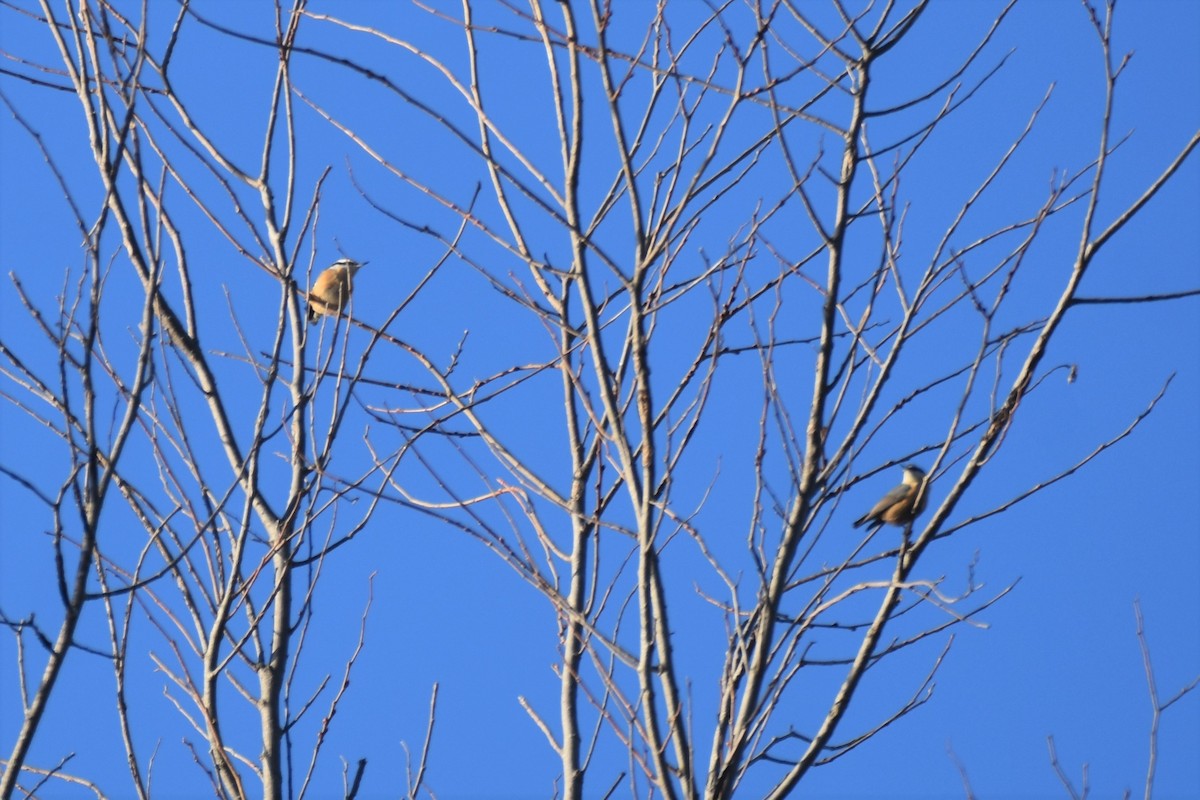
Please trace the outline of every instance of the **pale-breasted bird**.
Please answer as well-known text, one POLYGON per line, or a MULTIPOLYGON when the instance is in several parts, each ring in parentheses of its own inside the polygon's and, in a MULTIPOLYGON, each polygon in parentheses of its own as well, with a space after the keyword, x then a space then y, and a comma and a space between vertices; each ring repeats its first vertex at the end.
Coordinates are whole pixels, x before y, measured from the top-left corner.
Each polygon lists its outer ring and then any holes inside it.
POLYGON ((904 472, 903 483, 892 489, 881 499, 862 517, 852 524, 856 529, 866 523, 872 531, 886 523, 899 526, 907 525, 925 509, 929 491, 922 491, 926 472, 916 465, 908 464, 903 467, 904 472))
POLYGON ((318 277, 309 293, 307 313, 308 322, 315 324, 319 315, 339 315, 349 300, 353 287, 353 276, 366 262, 359 262, 343 257, 321 273, 318 277))

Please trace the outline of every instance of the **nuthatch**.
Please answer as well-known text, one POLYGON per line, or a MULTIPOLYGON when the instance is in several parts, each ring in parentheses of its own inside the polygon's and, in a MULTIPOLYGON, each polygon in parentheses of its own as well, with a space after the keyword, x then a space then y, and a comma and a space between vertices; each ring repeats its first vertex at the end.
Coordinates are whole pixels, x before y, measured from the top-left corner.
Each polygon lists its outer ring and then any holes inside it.
POLYGON ((307 315, 308 322, 315 324, 319 315, 339 315, 350 298, 353 287, 353 276, 366 262, 359 262, 343 257, 320 274, 309 293, 307 315))
POLYGON ((903 483, 891 490, 862 517, 852 524, 856 529, 866 523, 872 531, 886 523, 899 526, 903 526, 911 522, 924 510, 928 497, 928 491, 922 491, 926 472, 912 463, 903 466, 904 473, 903 483), (919 502, 916 500, 919 492, 919 502))

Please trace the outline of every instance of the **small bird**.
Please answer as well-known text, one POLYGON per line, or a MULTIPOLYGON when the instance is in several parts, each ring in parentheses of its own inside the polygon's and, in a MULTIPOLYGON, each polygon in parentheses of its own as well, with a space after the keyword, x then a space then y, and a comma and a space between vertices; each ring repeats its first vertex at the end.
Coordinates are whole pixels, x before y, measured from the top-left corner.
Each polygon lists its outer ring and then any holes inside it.
POLYGON ((368 262, 359 262, 343 257, 321 273, 318 277, 309 293, 307 315, 309 323, 315 324, 319 315, 339 315, 349 300, 353 287, 353 275, 368 262))
POLYGON ((855 529, 867 523, 870 530, 876 530, 885 523, 899 526, 903 526, 911 522, 924 510, 928 497, 928 491, 921 491, 926 474, 919 466, 908 464, 903 467, 904 472, 903 483, 892 489, 863 516, 852 524, 855 529), (921 498, 914 509, 919 491, 921 498))

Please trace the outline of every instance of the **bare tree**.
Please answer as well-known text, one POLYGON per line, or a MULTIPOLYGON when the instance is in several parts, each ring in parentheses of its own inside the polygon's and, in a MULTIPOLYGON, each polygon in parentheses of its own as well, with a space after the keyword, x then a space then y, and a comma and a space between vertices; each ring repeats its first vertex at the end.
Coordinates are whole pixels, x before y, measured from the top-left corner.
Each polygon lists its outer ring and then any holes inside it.
POLYGON ((168 65, 187 9, 159 53, 150 52, 145 16, 135 21, 108 4, 80 3, 61 14, 42 2, 39 21, 62 57, 56 66, 40 66, 47 87, 71 92, 78 101, 102 195, 91 207, 43 148, 70 204, 86 254, 79 267, 68 269, 57 307, 46 311, 12 279, 32 323, 58 356, 50 372, 3 343, 13 402, 62 441, 70 469, 52 494, 13 474, 48 507, 62 609, 54 635, 33 617, 6 620, 17 636, 25 718, 6 763, 0 795, 8 798, 20 787, 29 751, 65 661, 84 646, 78 625, 87 608, 99 604, 107 621, 119 716, 134 791, 150 797, 149 757, 134 746, 138 716, 130 705, 125 676, 132 628, 140 617, 161 633, 165 651, 148 656, 173 685, 170 697, 197 737, 188 742, 218 797, 303 796, 359 650, 344 655, 342 688, 325 701, 325 717, 301 743, 301 721, 316 715, 329 675, 311 687, 298 677, 324 562, 335 538, 352 537, 371 517, 373 502, 337 521, 346 488, 326 476, 338 462, 336 442, 360 375, 378 338, 351 341, 349 318, 334 315, 310 334, 304 319, 304 271, 316 254, 305 240, 317 224, 323 174, 307 187, 298 181, 289 83, 290 45, 301 17, 279 9, 273 47, 279 58, 262 128, 259 164, 243 165, 196 122, 183 96, 174 90, 168 65), (226 326, 243 352, 213 352, 201 344, 220 323, 219 310, 196 296, 213 266, 191 248, 195 230, 177 219, 197 212, 259 278, 254 297, 230 296, 226 326), (24 696, 32 655, 24 644, 30 632, 46 651, 45 667, 30 696, 24 696), (113 490, 125 501, 126 513, 105 532, 100 518, 113 519, 113 490), (129 541, 131 523, 143 529, 141 540, 129 541), (261 326, 261 307, 275 323, 261 326), (134 285, 142 301, 129 302, 134 285))
MULTIPOLYGON (((458 252, 521 311, 538 319, 555 345, 549 358, 501 365, 493 374, 559 372, 563 412, 561 443, 571 467, 558 475, 527 454, 527 430, 510 437, 482 410, 479 384, 456 387, 445 371, 434 376, 488 457, 471 486, 447 480, 429 504, 474 533, 550 600, 559 613, 562 686, 557 728, 539 709, 527 709, 561 759, 563 797, 582 797, 591 754, 611 735, 631 752, 630 792, 677 797, 729 798, 741 789, 782 798, 815 766, 836 759, 923 703, 940 655, 910 701, 865 730, 840 730, 862 677, 892 655, 970 619, 998 597, 951 596, 918 567, 935 543, 1059 480, 1133 430, 1121 432, 1069 469, 987 513, 949 526, 950 514, 1003 443, 1023 400, 1057 369, 1041 367, 1049 345, 1067 313, 1081 304, 1130 298, 1082 298, 1078 286, 1099 252, 1175 173, 1200 140, 1195 134, 1120 215, 1101 220, 1096 209, 1114 142, 1110 140, 1111 106, 1124 61, 1111 52, 1111 6, 1100 16, 1086 6, 1104 59, 1107 108, 1098 125, 1095 156, 1054 180, 1040 203, 1020 217, 982 227, 972 214, 1036 125, 1041 105, 923 256, 901 256, 907 201, 900 180, 951 116, 981 88, 959 81, 985 52, 995 26, 941 83, 891 106, 871 102, 871 83, 926 8, 884 9, 817 21, 792 3, 721 7, 681 25, 662 8, 635 22, 602 5, 532 4, 507 27, 475 21, 470 3, 459 18, 470 68, 462 75, 412 44, 326 16, 318 17, 415 53, 449 80, 476 118, 475 136, 425 107, 486 166, 492 196, 485 210, 413 175, 347 118, 308 102, 381 165, 482 233, 494 252, 458 252), (743 354, 758 358, 754 498, 745 511, 745 550, 730 554, 727 529, 707 525, 704 504, 722 495, 717 479, 697 504, 691 454, 724 403, 722 377, 743 354), (681 601, 662 574, 673 538, 689 538, 722 586, 707 598, 724 616, 727 635, 715 720, 696 723, 684 692, 692 667, 679 663, 669 611, 681 601), (845 493, 874 472, 924 453, 943 486, 929 520, 892 545, 866 537, 831 562, 824 536, 845 493), (480 31, 542 44, 561 162, 551 167, 492 112, 480 31), (1013 284, 1044 228, 1069 210, 1082 242, 1055 295, 1038 307, 1014 299, 1013 284), (873 441, 900 423, 909 405, 939 394, 944 430, 931 438, 902 438, 892 459, 862 465, 873 441), (822 711, 807 710, 801 733, 782 711, 822 673, 834 672, 836 689, 822 711), (961 342, 971 326, 975 344, 933 360, 950 325, 961 342), (689 57, 708 32, 718 42, 698 72, 689 57), (697 243, 722 236, 729 244, 717 257, 696 256, 697 243), (779 230, 799 219, 810 226, 807 248, 779 230), (500 503, 503 523, 490 523, 477 508, 483 498, 500 503), (807 402, 782 372, 813 376, 807 402), (645 28, 641 42, 613 44, 613 36, 645 28), (771 182, 760 173, 781 168, 789 180, 771 182), (868 267, 847 252, 876 252, 868 267), (837 146, 816 147, 813 128, 837 146)), ((483 464, 483 456, 464 448, 466 464, 483 464)), ((751 418, 742 384, 737 412, 751 418)), ((400 87, 386 86, 400 101, 413 103, 400 87)))
MULTIPOLYGON (((456 31, 455 53, 295 2, 277 6, 271 35, 232 28, 183 2, 167 33, 107 2, 40 6, 35 21, 54 37, 59 62, 27 64, 23 79, 78 98, 103 198, 90 208, 59 172, 87 258, 66 276, 56 324, 13 278, 31 322, 57 353, 54 380, 9 342, 1 342, 9 400, 65 443, 70 467, 57 491, 6 468, 51 514, 63 613, 57 635, 12 617, 24 690, 29 631, 49 654, 0 784, 3 798, 37 774, 26 758, 85 609, 102 607, 133 786, 149 797, 148 757, 136 749, 125 675, 132 629, 148 624, 166 648, 149 656, 173 685, 171 697, 201 743, 196 753, 218 797, 301 796, 311 790, 327 733, 365 639, 365 610, 356 647, 309 685, 299 675, 325 565, 387 507, 434 518, 479 541, 550 604, 558 626, 557 707, 521 701, 558 759, 560 796, 786 797, 814 768, 841 758, 927 702, 953 633, 1006 594, 968 582, 951 590, 928 556, 961 532, 1062 480, 1133 432, 1167 387, 1128 426, 989 510, 965 516, 960 505, 1050 375, 1074 380, 1073 366, 1045 362, 1064 320, 1085 305, 1164 302, 1200 293, 1087 297, 1080 286, 1098 256, 1173 178, 1200 142, 1199 130, 1144 177, 1142 194, 1112 215, 1101 211, 1107 172, 1118 148, 1112 109, 1127 58, 1113 51, 1113 5, 1082 5, 1101 56, 1105 106, 1077 160, 1017 215, 985 210, 1038 125, 1049 91, 1017 132, 930 234, 910 231, 920 175, 966 104, 979 103, 1006 60, 991 47, 1012 3, 944 76, 903 96, 877 90, 930 5, 763 2, 638 6, 563 2, 428 10, 431 19, 456 31), (426 258, 383 320, 348 311, 305 330, 305 288, 318 256, 323 191, 334 164, 305 165, 303 143, 333 134, 355 155, 347 175, 368 214, 394 234, 421 238, 426 258), (200 35, 274 57, 256 167, 229 147, 172 78, 175 49, 200 35), (929 477, 916 491, 929 512, 901 528, 847 535, 870 478, 916 458, 929 477), (465 337, 449 309, 437 329, 406 337, 397 321, 445 266, 457 284, 491 289, 487 313, 465 337), (862 708, 862 681, 911 653, 928 661, 926 676, 896 708, 862 708), (1041 294, 1022 287, 1046 232, 1069 230, 1080 244, 1041 294), (239 285, 256 286, 254 304, 231 291, 222 315, 203 248, 215 239, 240 258, 239 285), (110 486, 144 534, 135 544, 104 529, 110 486), (498 87, 536 55, 526 106, 512 108, 498 87), (466 163, 479 183, 439 170, 430 152, 466 163), (128 273, 140 288, 140 304, 112 294, 128 273), (421 146, 376 123, 391 113, 421 146), (347 85, 373 99, 358 108, 343 102, 347 85), (157 469, 126 467, 132 446, 157 469)), ((427 791, 434 702, 409 781, 410 798, 427 791)), ((342 790, 356 795, 366 766, 360 759, 342 790)))

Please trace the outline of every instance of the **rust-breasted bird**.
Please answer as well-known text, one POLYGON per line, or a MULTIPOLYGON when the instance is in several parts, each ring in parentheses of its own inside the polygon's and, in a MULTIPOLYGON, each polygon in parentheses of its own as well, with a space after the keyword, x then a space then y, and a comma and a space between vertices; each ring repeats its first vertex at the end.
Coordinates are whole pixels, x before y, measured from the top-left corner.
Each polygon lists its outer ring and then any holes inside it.
POLYGON ((366 262, 359 262, 346 258, 341 258, 320 274, 309 292, 307 318, 310 323, 315 324, 319 315, 339 315, 349 300, 353 287, 353 276, 366 262))
POLYGON ((870 530, 876 530, 885 523, 900 526, 906 525, 918 516, 925 508, 928 496, 928 491, 921 491, 925 478, 925 472, 914 464, 908 464, 903 466, 904 474, 902 483, 891 490, 881 499, 863 516, 852 524, 855 529, 866 524, 870 530))

